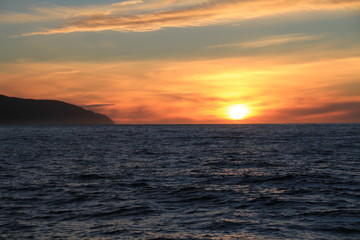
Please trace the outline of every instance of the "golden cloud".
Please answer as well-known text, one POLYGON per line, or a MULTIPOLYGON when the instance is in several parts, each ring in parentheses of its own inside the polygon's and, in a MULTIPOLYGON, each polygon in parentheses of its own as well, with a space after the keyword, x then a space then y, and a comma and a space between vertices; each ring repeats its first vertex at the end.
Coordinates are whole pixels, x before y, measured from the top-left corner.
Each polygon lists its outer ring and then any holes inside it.
POLYGON ((56 99, 82 106, 97 107, 99 111, 106 114, 119 123, 224 123, 223 110, 232 105, 244 103, 250 106, 254 116, 248 119, 249 123, 262 122, 323 122, 331 119, 341 122, 351 122, 358 118, 360 98, 357 90, 360 64, 359 57, 345 57, 341 57, 294 63, 288 58, 265 58, 261 57, 183 61, 159 61, 149 60, 145 61, 95 62, 23 62, 0 64, 0 88, 5 95, 29 98, 56 99))

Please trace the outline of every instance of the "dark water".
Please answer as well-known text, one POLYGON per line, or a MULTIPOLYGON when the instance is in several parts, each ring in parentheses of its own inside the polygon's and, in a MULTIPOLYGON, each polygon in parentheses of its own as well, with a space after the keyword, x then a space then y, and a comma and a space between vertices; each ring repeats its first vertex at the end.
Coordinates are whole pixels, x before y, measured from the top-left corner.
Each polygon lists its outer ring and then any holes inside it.
POLYGON ((333 125, 210 125, 146 126, 0 127, 0 239, 312 239, 360 239, 360 124, 333 125))

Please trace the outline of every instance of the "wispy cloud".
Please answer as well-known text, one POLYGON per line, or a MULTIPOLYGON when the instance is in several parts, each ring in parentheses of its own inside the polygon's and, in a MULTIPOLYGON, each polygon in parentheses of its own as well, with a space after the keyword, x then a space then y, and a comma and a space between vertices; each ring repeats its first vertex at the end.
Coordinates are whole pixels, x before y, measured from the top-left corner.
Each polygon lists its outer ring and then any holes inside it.
POLYGON ((295 34, 284 34, 286 35, 282 35, 270 36, 258 39, 253 41, 241 42, 222 44, 208 46, 208 48, 215 48, 230 47, 251 48, 258 48, 272 46, 279 45, 296 42, 314 40, 319 39, 322 37, 320 36, 313 35, 295 34))
POLYGON ((90 105, 83 105, 80 107, 89 108, 101 108, 116 105, 114 104, 92 104, 90 105))
POLYGON ((31 22, 44 21, 48 19, 48 17, 37 14, 26 13, 10 12, 6 12, 8 13, 4 13, 0 14, 0 22, 3 23, 16 23, 31 22))
POLYGON ((128 1, 120 2, 112 4, 112 6, 125 6, 137 4, 144 3, 142 0, 130 0, 128 1))
MULTIPOLYGON (((360 0, 298 0, 294 1, 278 0, 271 1, 265 0, 187 0, 180 1, 168 0, 152 0, 148 1, 136 0, 130 0, 109 5, 80 7, 73 8, 67 7, 54 6, 50 8, 35 8, 33 14, 34 19, 40 20, 44 18, 57 18, 62 20, 58 27, 48 29, 48 30, 23 34, 23 36, 40 35, 63 33, 110 30, 117 31, 132 31, 139 32, 160 30, 164 28, 177 27, 204 26, 244 20, 252 18, 257 18, 298 11, 321 10, 354 9, 360 9, 360 0)), ((8 15, 7 19, 16 19, 16 17, 8 15)), ((24 19, 30 19, 27 15, 24 19)))
POLYGON ((307 120, 307 121, 312 122, 324 122, 324 118, 328 122, 360 122, 360 101, 354 101, 352 102, 338 102, 330 103, 304 108, 299 108, 293 107, 289 109, 280 109, 278 113, 283 119, 287 119, 292 121, 293 119, 297 119, 303 122, 307 120))

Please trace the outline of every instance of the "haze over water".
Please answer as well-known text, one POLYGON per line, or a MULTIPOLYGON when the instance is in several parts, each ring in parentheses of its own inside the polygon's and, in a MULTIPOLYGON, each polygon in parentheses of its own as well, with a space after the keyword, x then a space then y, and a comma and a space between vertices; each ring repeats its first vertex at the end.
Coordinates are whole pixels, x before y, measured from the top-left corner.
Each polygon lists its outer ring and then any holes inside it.
POLYGON ((312 239, 360 239, 360 209, 360 124, 301 124, 297 125, 160 125, 21 127, 0 127, 0 239, 312 239))

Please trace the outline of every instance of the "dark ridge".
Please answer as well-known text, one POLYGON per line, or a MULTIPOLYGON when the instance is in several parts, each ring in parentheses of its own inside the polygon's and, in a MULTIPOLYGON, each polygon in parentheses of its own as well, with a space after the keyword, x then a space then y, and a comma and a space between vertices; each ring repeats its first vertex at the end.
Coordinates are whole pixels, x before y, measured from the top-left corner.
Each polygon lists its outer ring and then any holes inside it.
POLYGON ((105 115, 93 112, 75 105, 55 100, 42 100, 26 99, 11 97, 0 95, 0 124, 3 125, 95 125, 93 124, 102 125, 115 124, 110 118, 105 115))

